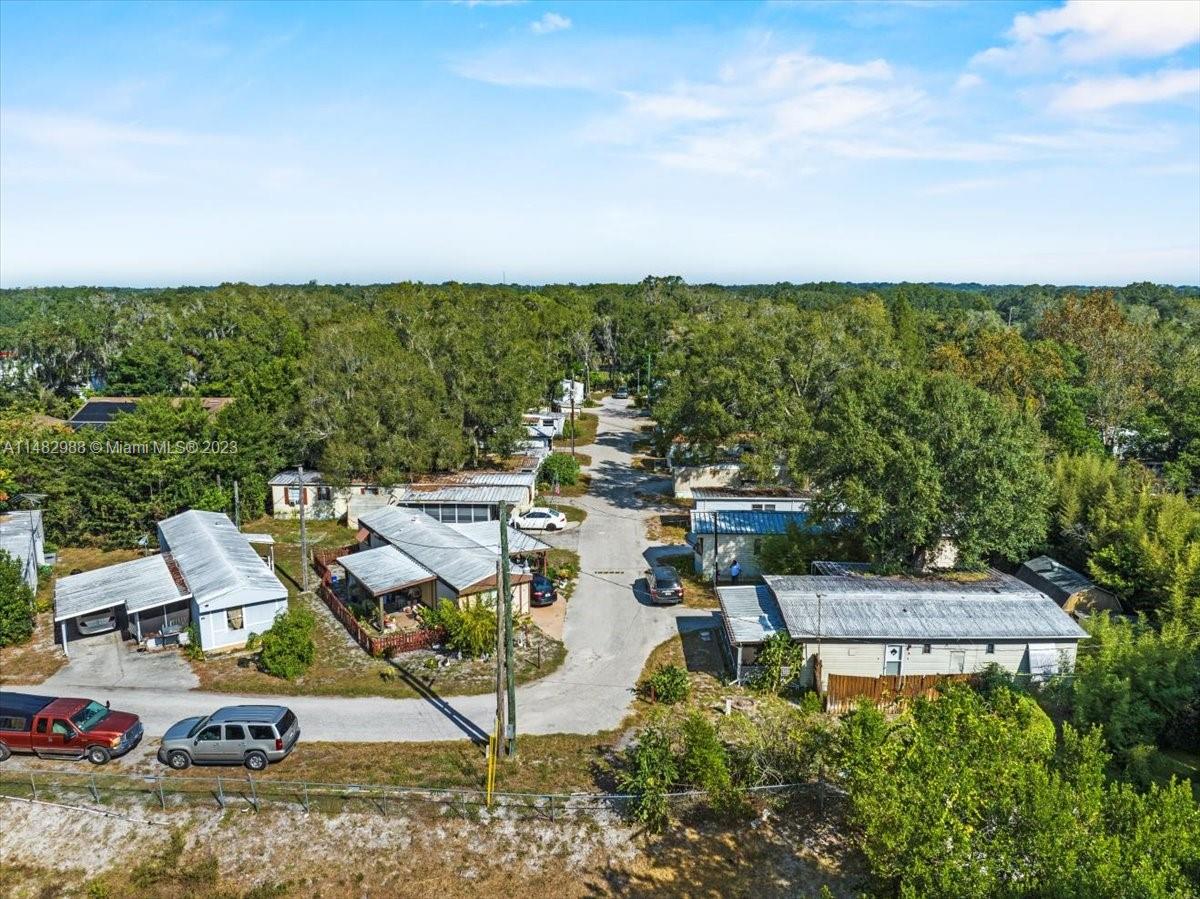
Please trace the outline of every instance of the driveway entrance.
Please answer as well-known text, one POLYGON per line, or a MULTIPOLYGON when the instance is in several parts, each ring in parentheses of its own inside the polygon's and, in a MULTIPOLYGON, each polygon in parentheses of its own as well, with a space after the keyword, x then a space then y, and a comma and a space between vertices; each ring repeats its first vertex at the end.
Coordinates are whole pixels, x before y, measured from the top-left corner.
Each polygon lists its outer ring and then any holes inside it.
POLYGON ((84 690, 95 692, 110 688, 144 688, 190 690, 198 686, 198 680, 180 651, 138 652, 133 644, 123 641, 119 632, 115 631, 93 637, 82 637, 71 641, 69 663, 38 686, 38 690, 63 695, 84 690))

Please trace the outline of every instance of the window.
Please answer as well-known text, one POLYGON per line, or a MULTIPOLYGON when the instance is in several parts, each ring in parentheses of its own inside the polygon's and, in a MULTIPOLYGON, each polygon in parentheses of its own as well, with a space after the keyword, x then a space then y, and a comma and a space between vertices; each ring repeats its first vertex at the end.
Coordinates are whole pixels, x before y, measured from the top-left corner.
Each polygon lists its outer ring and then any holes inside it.
POLYGON ((74 732, 70 726, 65 720, 59 719, 54 719, 51 729, 51 733, 68 737, 72 736, 74 732))
POLYGON ((931 654, 932 650, 932 644, 927 643, 922 645, 922 654, 931 654))
POLYGON ((241 725, 231 724, 227 724, 225 727, 224 739, 228 741, 240 741, 246 738, 244 729, 241 725))
POLYGON ((0 716, 0 730, 19 731, 25 730, 25 718, 21 716, 0 716))
POLYGON ((903 655, 903 646, 897 644, 885 645, 884 674, 889 675, 897 676, 901 674, 902 661, 903 655))
POLYGON ((248 729, 250 734, 250 738, 254 740, 275 740, 275 734, 270 726, 262 725, 248 725, 248 729))
POLYGON ((196 739, 201 742, 216 742, 221 740, 221 725, 212 725, 203 729, 199 734, 196 739))
POLYGON ((43 718, 38 720, 36 728, 36 733, 44 735, 47 731, 47 719, 43 718))
POLYGON ((317 486, 317 501, 332 501, 332 488, 327 486, 317 486))
POLYGON ((286 492, 287 494, 287 501, 289 504, 298 505, 300 502, 300 487, 288 487, 286 492))
POLYGON ((765 506, 761 503, 751 503, 751 511, 763 511, 765 506))
POLYGON ((227 629, 234 631, 241 630, 244 624, 244 620, 243 607, 235 607, 226 610, 227 629))
POLYGON ((987 643, 985 649, 985 654, 995 654, 995 643, 987 643))

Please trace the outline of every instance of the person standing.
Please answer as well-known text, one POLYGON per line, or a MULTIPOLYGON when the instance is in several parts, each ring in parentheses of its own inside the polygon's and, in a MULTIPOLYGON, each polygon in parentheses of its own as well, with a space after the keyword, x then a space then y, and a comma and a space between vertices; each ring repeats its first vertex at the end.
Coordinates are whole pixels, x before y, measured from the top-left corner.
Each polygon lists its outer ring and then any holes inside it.
POLYGON ((741 572, 741 565, 735 557, 732 562, 729 571, 731 583, 737 585, 741 572))

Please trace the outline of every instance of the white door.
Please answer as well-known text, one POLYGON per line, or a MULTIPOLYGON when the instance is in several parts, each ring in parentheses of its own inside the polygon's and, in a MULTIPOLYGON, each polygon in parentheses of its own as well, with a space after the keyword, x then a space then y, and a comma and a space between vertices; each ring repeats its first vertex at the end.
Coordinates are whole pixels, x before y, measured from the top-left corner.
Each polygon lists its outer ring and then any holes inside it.
POLYGON ((885 646, 884 674, 897 676, 901 674, 903 651, 903 646, 898 644, 891 644, 885 646))
POLYGON ((950 654, 950 664, 949 668, 951 673, 964 673, 965 669, 965 651, 952 651, 950 654))

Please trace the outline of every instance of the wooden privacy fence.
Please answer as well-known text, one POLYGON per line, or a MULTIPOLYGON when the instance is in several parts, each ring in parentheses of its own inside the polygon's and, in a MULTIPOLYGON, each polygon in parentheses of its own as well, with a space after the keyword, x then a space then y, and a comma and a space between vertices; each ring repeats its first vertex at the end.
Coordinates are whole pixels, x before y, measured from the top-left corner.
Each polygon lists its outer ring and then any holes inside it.
POLYGON ((441 628, 426 628, 405 633, 376 636, 362 626, 352 612, 332 588, 329 566, 337 559, 352 552, 355 547, 348 546, 313 553, 313 566, 320 575, 321 581, 316 591, 318 596, 361 647, 374 657, 390 653, 400 653, 429 648, 444 641, 447 633, 441 628))
POLYGON ((904 701, 919 697, 931 698, 936 695, 940 686, 948 682, 968 683, 972 676, 965 674, 943 675, 885 675, 877 677, 866 677, 830 673, 828 677, 828 682, 825 693, 827 711, 838 712, 849 709, 863 698, 883 707, 895 706, 904 701))

